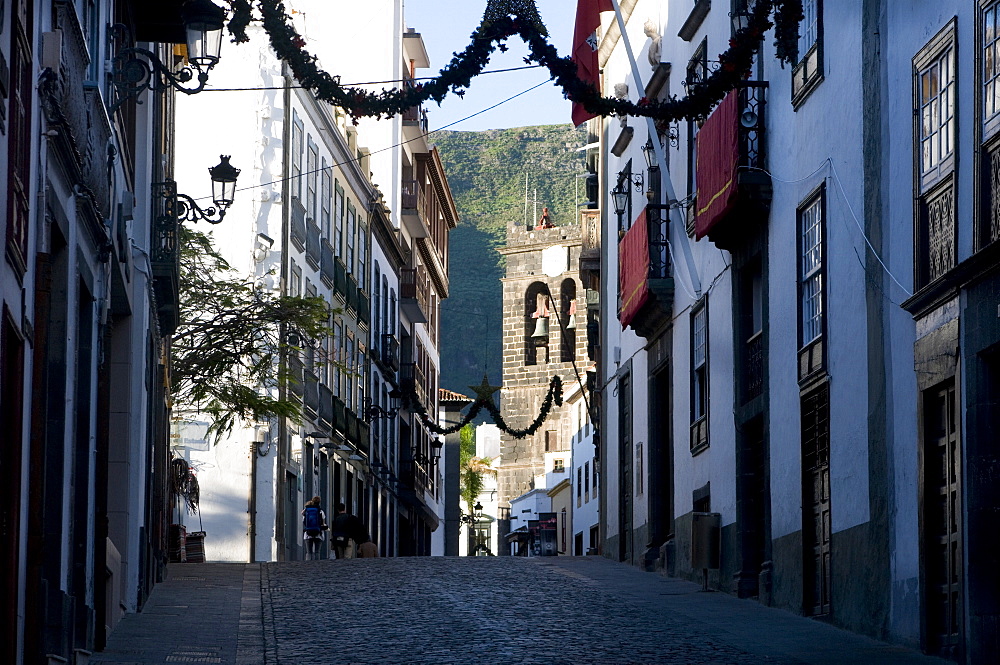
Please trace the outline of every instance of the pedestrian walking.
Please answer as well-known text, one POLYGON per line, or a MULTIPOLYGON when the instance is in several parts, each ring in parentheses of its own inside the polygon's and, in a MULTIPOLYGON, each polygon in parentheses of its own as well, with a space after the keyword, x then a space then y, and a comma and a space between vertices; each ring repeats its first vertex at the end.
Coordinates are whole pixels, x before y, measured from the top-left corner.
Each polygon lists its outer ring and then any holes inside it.
POLYGON ((318 560, 323 539, 323 533, 328 527, 325 514, 320 507, 321 497, 315 495, 306 505, 302 512, 303 528, 303 539, 306 546, 306 560, 318 560))
POLYGON ((366 534, 365 538, 358 546, 358 558, 374 558, 379 556, 377 545, 372 540, 368 534, 366 534))
POLYGON ((367 529, 359 518, 346 512, 345 503, 337 503, 336 508, 336 513, 331 526, 331 543, 337 559, 348 558, 350 543, 353 539, 356 545, 369 538, 367 529))

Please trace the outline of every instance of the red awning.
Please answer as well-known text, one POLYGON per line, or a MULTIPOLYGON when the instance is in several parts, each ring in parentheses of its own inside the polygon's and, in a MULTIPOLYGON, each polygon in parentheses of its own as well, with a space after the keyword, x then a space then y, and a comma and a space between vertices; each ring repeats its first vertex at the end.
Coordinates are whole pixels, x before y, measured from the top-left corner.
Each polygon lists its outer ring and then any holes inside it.
POLYGON ((697 136, 697 158, 696 239, 700 239, 711 231, 712 227, 728 214, 735 204, 737 197, 737 175, 739 160, 738 121, 738 89, 733 89, 705 122, 697 136))
POLYGON ((628 326, 649 298, 648 278, 649 266, 648 233, 645 209, 644 208, 635 222, 619 243, 619 291, 621 300, 619 316, 623 329, 628 326))

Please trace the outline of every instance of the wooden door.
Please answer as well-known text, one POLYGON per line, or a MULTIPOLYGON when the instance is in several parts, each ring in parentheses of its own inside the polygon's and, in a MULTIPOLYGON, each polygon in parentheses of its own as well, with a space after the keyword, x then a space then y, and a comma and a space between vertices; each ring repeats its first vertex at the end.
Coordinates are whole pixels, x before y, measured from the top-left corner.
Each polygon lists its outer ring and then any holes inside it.
POLYGON ((830 483, 829 396, 828 386, 824 385, 802 399, 803 528, 804 554, 804 612, 812 617, 829 614, 831 610, 831 516, 830 483))
POLYGON ((924 393, 924 469, 923 508, 926 633, 927 651, 950 658, 957 658, 962 633, 963 575, 962 564, 961 463, 960 429, 955 386, 951 383, 924 393))

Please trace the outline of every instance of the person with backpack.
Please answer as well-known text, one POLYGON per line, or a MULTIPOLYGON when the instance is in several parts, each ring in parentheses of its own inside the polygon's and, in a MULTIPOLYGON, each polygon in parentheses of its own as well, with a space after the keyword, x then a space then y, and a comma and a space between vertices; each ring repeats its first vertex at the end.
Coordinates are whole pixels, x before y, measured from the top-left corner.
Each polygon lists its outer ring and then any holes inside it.
POLYGON ((331 543, 337 559, 347 558, 351 539, 356 543, 361 543, 368 539, 368 532, 362 521, 357 517, 346 512, 346 507, 344 503, 336 503, 336 514, 331 525, 331 543))
POLYGON ((306 546, 306 560, 318 560, 323 539, 323 532, 328 528, 324 512, 320 509, 321 498, 315 495, 306 505, 302 512, 303 524, 303 539, 306 546))

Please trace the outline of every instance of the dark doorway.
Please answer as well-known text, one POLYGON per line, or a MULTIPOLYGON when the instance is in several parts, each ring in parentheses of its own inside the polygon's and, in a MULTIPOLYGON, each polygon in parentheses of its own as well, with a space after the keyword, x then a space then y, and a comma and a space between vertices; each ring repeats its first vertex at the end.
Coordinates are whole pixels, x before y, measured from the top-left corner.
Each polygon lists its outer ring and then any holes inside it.
POLYGON ((670 375, 667 362, 663 362, 655 373, 651 375, 649 383, 650 390, 648 406, 649 474, 649 500, 650 549, 659 549, 673 534, 673 475, 670 412, 670 375))
POLYGON ((21 480, 23 401, 23 342, 5 306, 0 321, 0 418, 4 424, 5 433, 0 444, 0 478, 4 479, 0 503, 0 600, 0 661, 16 662, 17 649, 19 552, 20 548, 19 527, 21 480))
POLYGON ((925 582, 924 586, 926 614, 926 645, 929 652, 955 659, 959 656, 962 631, 962 608, 963 602, 961 474, 961 450, 960 431, 955 384, 950 381, 923 393, 924 448, 923 453, 923 558, 925 582))
POLYGON ((802 439, 803 537, 804 555, 804 614, 811 616, 820 616, 829 614, 831 610, 831 521, 830 476, 829 401, 829 387, 826 383, 802 398, 801 413, 802 439))
POLYGON ((763 418, 759 416, 744 425, 738 436, 737 523, 741 562, 737 578, 737 591, 740 598, 758 597, 761 591, 761 571, 766 558, 766 545, 768 537, 767 514, 769 500, 768 463, 763 418))
POLYGON ((626 373, 619 378, 618 385, 619 429, 619 484, 620 488, 619 519, 619 560, 629 562, 633 560, 632 527, 633 499, 632 434, 632 401, 630 375, 626 373))

